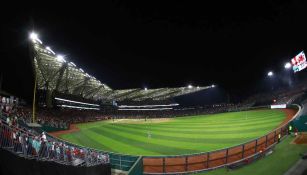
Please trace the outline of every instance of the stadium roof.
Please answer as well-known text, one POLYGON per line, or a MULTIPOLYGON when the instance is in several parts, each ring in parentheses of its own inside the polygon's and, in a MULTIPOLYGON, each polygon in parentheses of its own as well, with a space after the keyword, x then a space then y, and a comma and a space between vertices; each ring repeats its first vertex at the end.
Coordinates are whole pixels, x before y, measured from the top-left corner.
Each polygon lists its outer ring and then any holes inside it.
POLYGON ((128 100, 141 101, 148 99, 158 100, 162 100, 199 91, 210 88, 215 86, 195 87, 190 85, 187 87, 170 88, 146 89, 138 88, 134 89, 114 90, 109 87, 84 71, 72 62, 70 62, 64 56, 58 55, 50 48, 43 45, 43 44, 36 34, 32 33, 30 37, 32 41, 34 61, 34 66, 37 79, 37 88, 43 90, 47 90, 79 96, 87 99, 111 101, 113 100, 118 101, 128 100))

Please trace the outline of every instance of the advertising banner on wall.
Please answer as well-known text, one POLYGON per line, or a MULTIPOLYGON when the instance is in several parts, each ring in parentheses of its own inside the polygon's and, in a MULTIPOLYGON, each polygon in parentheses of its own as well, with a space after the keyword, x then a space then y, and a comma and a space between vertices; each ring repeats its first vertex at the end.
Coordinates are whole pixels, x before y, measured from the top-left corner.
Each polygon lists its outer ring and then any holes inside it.
POLYGON ((271 105, 271 109, 282 109, 286 108, 286 104, 281 104, 277 105, 271 105))

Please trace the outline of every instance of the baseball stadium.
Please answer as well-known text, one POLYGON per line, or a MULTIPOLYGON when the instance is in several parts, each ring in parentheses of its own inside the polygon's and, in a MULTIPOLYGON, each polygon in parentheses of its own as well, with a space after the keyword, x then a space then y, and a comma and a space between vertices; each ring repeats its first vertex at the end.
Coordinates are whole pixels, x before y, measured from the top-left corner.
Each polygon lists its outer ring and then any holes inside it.
MULTIPOLYGON (((172 62, 169 75, 164 74, 162 67, 155 69, 154 80, 146 81, 157 85, 144 84, 137 87, 134 82, 138 81, 133 72, 142 77, 146 78, 146 69, 150 69, 150 60, 140 61, 139 69, 125 68, 130 66, 130 61, 113 60, 101 61, 106 65, 119 67, 123 70, 117 74, 109 73, 105 79, 96 72, 105 73, 100 68, 100 59, 77 59, 78 55, 83 56, 82 48, 86 49, 86 45, 98 45, 77 40, 73 34, 68 32, 59 37, 46 35, 59 29, 51 27, 50 32, 37 27, 24 33, 17 45, 26 45, 26 51, 18 53, 8 52, 4 47, 1 57, 7 56, 8 61, 0 70, 0 172, 7 175, 30 174, 62 175, 66 174, 81 175, 158 175, 163 174, 244 175, 248 174, 257 175, 302 175, 307 173, 307 88, 306 73, 307 61, 302 47, 283 55, 281 61, 271 61, 276 65, 258 64, 257 70, 265 70, 262 79, 257 78, 245 68, 237 70, 242 77, 232 77, 239 74, 229 72, 232 78, 225 78, 227 73, 214 68, 204 68, 212 79, 202 81, 203 75, 192 75, 198 77, 193 81, 187 81, 179 75, 192 73, 179 73, 181 66, 176 67, 176 62, 172 62), (19 71, 18 76, 12 73, 15 69, 9 64, 15 64, 30 71, 19 71), (14 59, 14 54, 18 55, 18 59, 25 58, 29 64, 17 63, 14 59), (72 35, 73 39, 71 43, 66 41, 65 35, 72 35), (24 77, 28 78, 25 83, 27 87, 23 86, 24 77), (126 82, 118 85, 113 81, 126 82), (77 49, 71 49, 73 44, 77 49)), ((164 64, 162 56, 160 61, 151 64, 164 64)), ((104 44, 98 44, 99 49, 103 50, 104 44)), ((189 63, 184 62, 183 67, 190 67, 189 63)), ((129 54, 118 48, 118 52, 129 54)), ((175 30, 188 30, 183 27, 175 30)), ((149 52, 154 56, 159 53, 149 52)), ((183 21, 191 19, 182 17, 183 21)), ((13 45, 14 50, 20 46, 13 45)), ((217 29, 216 33, 224 32, 217 29)), ((143 21, 145 17, 137 20, 143 21)), ((169 25, 168 32, 172 30, 169 25)), ((90 38, 95 42, 96 38, 90 38)))

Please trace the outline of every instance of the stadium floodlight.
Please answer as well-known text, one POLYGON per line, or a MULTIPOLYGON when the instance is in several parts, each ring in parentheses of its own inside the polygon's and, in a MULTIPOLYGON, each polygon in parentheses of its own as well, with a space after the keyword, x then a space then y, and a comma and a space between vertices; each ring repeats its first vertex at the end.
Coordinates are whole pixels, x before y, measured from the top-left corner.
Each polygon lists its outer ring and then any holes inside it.
POLYGON ((267 75, 270 77, 272 77, 274 75, 272 71, 269 71, 267 75))
POLYGON ((42 41, 38 38, 38 34, 34 32, 32 32, 29 37, 30 37, 31 40, 35 43, 37 40, 41 45, 42 43, 42 41))
POLYGON ((47 50, 54 54, 55 56, 55 52, 48 46, 47 45, 46 50, 47 50))
POLYGON ((146 91, 149 89, 146 87, 143 89, 146 91))
POLYGON ((77 66, 72 62, 69 63, 75 67, 77 66))
POLYGON ((194 87, 192 85, 188 85, 189 90, 190 89, 194 87))
POLYGON ((284 68, 286 69, 290 69, 292 67, 291 64, 292 63, 287 62, 286 64, 285 62, 284 68))
POLYGON ((32 32, 30 35, 30 39, 34 40, 38 39, 38 35, 36 33, 32 32))
POLYGON ((66 62, 64 58, 65 57, 61 55, 57 55, 56 58, 57 61, 62 62, 66 62))
POLYGON ((210 86, 213 88, 216 86, 213 84, 210 86))

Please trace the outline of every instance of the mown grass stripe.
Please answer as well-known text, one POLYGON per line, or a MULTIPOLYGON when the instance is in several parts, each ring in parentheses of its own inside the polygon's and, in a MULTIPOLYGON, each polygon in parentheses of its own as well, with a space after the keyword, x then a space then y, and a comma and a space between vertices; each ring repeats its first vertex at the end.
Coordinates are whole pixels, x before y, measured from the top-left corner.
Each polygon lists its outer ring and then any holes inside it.
POLYGON ((112 148, 113 147, 108 147, 104 144, 99 143, 97 140, 98 139, 94 139, 87 135, 87 132, 78 132, 74 133, 61 135, 61 138, 75 142, 83 146, 86 146, 98 149, 108 150, 109 151, 113 151, 112 148))
MULTIPOLYGON (((189 143, 193 142, 200 143, 223 143, 234 142, 234 138, 225 138, 222 140, 219 138, 198 137, 189 137, 189 135, 185 137, 185 136, 180 135, 174 136, 176 135, 169 135, 163 134, 156 132, 152 132, 152 137, 157 138, 164 140, 176 141, 181 142, 185 142, 189 143)), ((142 130, 140 131, 134 130, 130 130, 123 128, 116 128, 116 131, 124 133, 127 133, 132 134, 137 136, 140 135, 144 135, 146 138, 147 136, 147 132, 142 130)), ((252 139, 254 137, 241 137, 243 138, 235 139, 236 142, 244 142, 244 141, 252 139)), ((106 125, 104 127, 112 129, 113 128, 106 125)))
MULTIPOLYGON (((124 143, 129 143, 129 145, 131 145, 137 148, 141 148, 145 150, 146 150, 160 154, 166 154, 180 152, 187 152, 191 153, 196 151, 195 150, 182 148, 178 148, 171 146, 167 146, 160 144, 156 143, 152 141, 153 139, 148 139, 148 143, 147 141, 146 143, 144 138, 142 142, 139 138, 141 137, 134 137, 128 134, 116 132, 115 132, 111 130, 105 129, 103 130, 106 135, 106 137, 110 138, 114 140, 119 140, 119 142, 124 143)), ((97 133, 100 133, 101 130, 96 130, 98 129, 94 128, 90 130, 97 133)))
MULTIPOLYGON (((193 133, 195 134, 201 130, 203 130, 210 133, 211 132, 218 130, 222 129, 221 128, 217 126, 214 127, 205 125, 206 126, 197 127, 191 126, 190 128, 186 127, 184 130, 182 127, 175 127, 177 126, 169 127, 162 126, 156 127, 152 127, 154 126, 150 125, 150 129, 153 130, 169 132, 178 132, 176 131, 183 133, 193 133)), ((224 126, 223 127, 223 131, 227 132, 232 131, 236 131, 238 130, 245 131, 244 128, 247 128, 251 130, 254 129, 261 129, 261 128, 266 126, 269 125, 273 127, 278 125, 282 120, 281 119, 277 119, 275 120, 271 120, 264 122, 257 122, 250 124, 243 125, 245 124, 239 125, 235 125, 235 126, 230 123, 228 125, 224 126), (249 127, 252 126, 254 127, 249 127)), ((140 125, 134 124, 116 124, 117 126, 121 126, 130 128, 139 129, 148 129, 149 126, 140 125)))
POLYGON ((122 121, 118 123, 111 121, 102 121, 91 123, 79 124, 80 131, 67 136, 65 135, 62 137, 74 142, 79 143, 85 146, 92 146, 96 148, 129 154, 140 155, 162 155, 185 154, 214 150, 236 145, 247 141, 265 134, 277 127, 285 119, 285 112, 278 110, 256 110, 252 111, 235 112, 207 115, 183 117, 178 117, 159 123, 152 123, 148 119, 145 123, 144 120, 134 120, 131 122, 139 122, 139 124, 122 121), (151 139, 148 138, 148 131, 151 131, 151 139))

